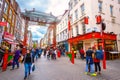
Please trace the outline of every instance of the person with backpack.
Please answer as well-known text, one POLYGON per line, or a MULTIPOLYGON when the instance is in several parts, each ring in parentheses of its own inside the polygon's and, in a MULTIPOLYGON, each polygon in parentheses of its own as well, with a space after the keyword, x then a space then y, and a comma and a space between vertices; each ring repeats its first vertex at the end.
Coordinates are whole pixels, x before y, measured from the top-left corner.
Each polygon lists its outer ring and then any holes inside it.
POLYGON ((101 70, 100 61, 102 58, 102 54, 103 54, 101 50, 99 49, 95 51, 94 55, 94 59, 95 71, 96 74, 101 74, 101 70))
POLYGON ((25 72, 24 80, 26 80, 27 76, 30 75, 31 68, 33 61, 33 59, 31 58, 33 58, 31 53, 30 52, 29 48, 28 50, 27 48, 27 52, 24 58, 24 62, 25 72))
POLYGON ((93 76, 96 76, 96 74, 94 74, 94 62, 93 61, 94 53, 91 47, 87 49, 89 50, 86 51, 86 73, 84 74, 89 74, 93 76))

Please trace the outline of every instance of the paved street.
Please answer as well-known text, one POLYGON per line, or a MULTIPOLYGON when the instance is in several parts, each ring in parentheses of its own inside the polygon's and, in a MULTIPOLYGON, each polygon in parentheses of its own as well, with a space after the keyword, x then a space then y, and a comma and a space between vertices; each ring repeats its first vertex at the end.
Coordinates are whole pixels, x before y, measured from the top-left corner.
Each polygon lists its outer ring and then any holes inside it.
MULTIPOLYGON (((85 59, 84 61, 82 60, 77 59, 76 58, 75 63, 74 65, 70 63, 69 59, 67 57, 63 57, 56 60, 57 61, 50 60, 50 61, 43 57, 37 61, 36 64, 36 70, 33 72, 32 73, 27 80, 120 80, 120 68, 119 70, 120 64, 120 60, 108 61, 107 62, 107 68, 106 70, 102 70, 102 74, 96 77, 94 77, 84 74, 85 68, 85 59)), ((24 74, 24 68, 23 64, 22 64, 19 69, 16 69, 12 71, 10 71, 10 67, 4 72, 0 72, 0 80, 23 80, 24 74)))

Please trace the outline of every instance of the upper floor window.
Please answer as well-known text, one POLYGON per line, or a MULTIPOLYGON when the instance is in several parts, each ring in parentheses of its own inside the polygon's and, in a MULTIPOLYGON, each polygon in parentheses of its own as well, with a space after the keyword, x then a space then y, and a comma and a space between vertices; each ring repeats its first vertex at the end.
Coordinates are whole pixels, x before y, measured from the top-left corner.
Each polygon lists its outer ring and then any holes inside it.
POLYGON ((7 32, 11 31, 10 30, 10 23, 7 23, 7 32))
POLYGON ((5 2, 4 9, 4 13, 6 13, 7 15, 8 6, 7 2, 6 4, 5 2))
POLYGON ((69 22, 73 23, 73 14, 71 14, 70 19, 71 21, 69 22))
POLYGON ((81 12, 83 16, 84 14, 85 8, 83 3, 81 6, 81 12))
POLYGON ((78 10, 75 10, 75 19, 78 19, 78 10))
POLYGON ((9 19, 13 18, 12 17, 12 11, 10 9, 9 14, 9 19))
POLYGON ((74 0, 74 5, 78 4, 77 3, 77 0, 74 0))
POLYGON ((71 2, 69 2, 69 9, 71 10, 73 6, 73 3, 71 2))
POLYGON ((14 23, 15 16, 13 14, 12 21, 13 25, 14 23))
POLYGON ((15 0, 11 0, 11 4, 13 5, 14 1, 15 0))
POLYGON ((80 34, 79 33, 78 30, 79 32, 78 28, 78 24, 76 27, 76 35, 80 34))
POLYGON ((87 33, 86 32, 86 27, 84 23, 82 23, 82 26, 83 34, 87 33))
POLYGON ((120 0, 118 0, 118 4, 120 4, 120 0))
POLYGON ((114 6, 110 5, 110 13, 112 17, 113 15, 113 7, 114 6))
POLYGON ((99 12, 102 12, 102 2, 100 0, 98 3, 99 12))

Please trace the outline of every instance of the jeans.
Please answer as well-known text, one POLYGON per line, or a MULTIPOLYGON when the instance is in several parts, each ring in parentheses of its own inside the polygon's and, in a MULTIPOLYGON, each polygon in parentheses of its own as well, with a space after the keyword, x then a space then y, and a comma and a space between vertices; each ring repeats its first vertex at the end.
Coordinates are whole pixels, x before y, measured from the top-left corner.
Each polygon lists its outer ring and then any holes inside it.
POLYGON ((101 70, 100 62, 94 62, 95 66, 95 71, 96 73, 99 69, 99 73, 101 70))
POLYGON ((84 54, 79 54, 81 55, 81 59, 84 59, 84 54))
POLYGON ((24 63, 25 71, 25 77, 29 76, 27 75, 30 74, 31 68, 32 63, 24 63))
POLYGON ((17 68, 19 68, 19 64, 18 59, 14 59, 13 61, 12 68, 13 70, 15 66, 15 62, 17 64, 17 68))

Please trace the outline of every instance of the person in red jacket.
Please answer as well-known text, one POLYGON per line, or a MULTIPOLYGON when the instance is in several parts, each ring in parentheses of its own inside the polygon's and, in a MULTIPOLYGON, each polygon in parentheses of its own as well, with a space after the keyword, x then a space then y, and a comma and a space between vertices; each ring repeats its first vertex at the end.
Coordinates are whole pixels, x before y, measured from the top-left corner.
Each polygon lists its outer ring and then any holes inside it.
MULTIPOLYGON (((96 50, 94 54, 94 59, 93 59, 95 67, 95 73, 97 74, 101 74, 101 71, 100 60, 96 58, 96 50)), ((98 48, 98 50, 99 50, 99 49, 98 48)))
POLYGON ((85 53, 82 47, 79 52, 80 52, 81 57, 82 61, 84 59, 84 55, 85 53))

